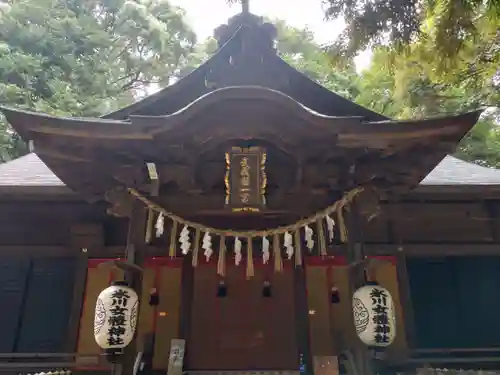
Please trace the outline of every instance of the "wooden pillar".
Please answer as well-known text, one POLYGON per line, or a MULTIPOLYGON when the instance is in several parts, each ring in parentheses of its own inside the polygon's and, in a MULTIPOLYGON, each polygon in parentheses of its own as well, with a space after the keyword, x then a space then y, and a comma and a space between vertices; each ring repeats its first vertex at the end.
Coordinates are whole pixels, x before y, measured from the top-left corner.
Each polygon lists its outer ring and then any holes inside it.
POLYGON ((181 303, 180 310, 181 308, 179 331, 179 338, 186 340, 188 340, 190 336, 190 331, 192 312, 192 303, 194 292, 194 268, 192 265, 192 252, 189 252, 184 258, 182 263, 181 286, 182 290, 181 295, 181 303))
POLYGON ((77 347, 77 340, 82 309, 85 291, 88 265, 88 260, 89 254, 100 251, 104 246, 104 238, 102 225, 95 223, 78 223, 71 226, 70 231, 70 244, 71 252, 76 258, 76 270, 75 274, 73 298, 71 309, 67 340, 66 345, 66 351, 70 353, 75 352, 77 347))
POLYGON ((400 232, 394 224, 394 220, 400 217, 401 213, 398 208, 400 207, 398 199, 393 199, 389 204, 389 209, 391 220, 389 223, 389 238, 396 246, 396 265, 399 295, 404 323, 404 327, 409 349, 415 348, 416 342, 413 308, 411 298, 410 287, 406 259, 407 257, 404 250, 404 247, 400 232))
POLYGON ((407 269, 406 256, 403 245, 398 245, 396 257, 396 265, 398 282, 399 294, 404 322, 404 327, 409 348, 416 348, 416 339, 413 308, 411 298, 409 279, 407 269))
POLYGON ((80 326, 80 320, 83 304, 87 277, 88 259, 88 253, 85 248, 79 250, 76 256, 76 263, 74 279, 73 296, 69 321, 68 326, 68 334, 65 345, 66 352, 71 353, 76 352, 77 348, 78 334, 80 326))
POLYGON ((313 374, 313 364, 310 347, 309 336, 309 311, 307 298, 305 265, 302 267, 294 267, 294 300, 296 321, 297 343, 299 354, 302 358, 302 362, 301 365, 304 365, 307 374, 313 374))
MULTIPOLYGON (((363 218, 360 213, 359 207, 354 201, 345 214, 348 237, 347 240, 347 260, 350 267, 349 272, 349 295, 352 297, 356 289, 364 285, 366 281, 366 277, 364 265, 365 256, 364 251, 364 236, 363 229, 364 225, 363 218)), ((355 347, 351 349, 350 357, 357 368, 358 375, 374 375, 375 373, 373 360, 371 351, 358 339, 355 347)), ((352 322, 352 327, 354 330, 354 322, 352 322)))
MULTIPOLYGON (((147 219, 146 216, 147 210, 140 202, 135 202, 130 216, 127 240, 126 255, 127 261, 142 268, 144 261, 144 254, 146 249, 145 237, 146 223, 147 219)), ((137 334, 138 330, 136 328, 136 333, 134 338, 128 347, 124 350, 122 366, 116 371, 121 375, 132 375, 134 370, 134 365, 138 351, 137 348, 137 334)), ((137 272, 127 271, 125 274, 125 279, 136 292, 138 296, 142 296, 142 272, 137 272)), ((140 301, 139 306, 139 310, 142 303, 147 303, 147 301, 140 301)), ((137 315, 140 316, 140 310, 137 315)))

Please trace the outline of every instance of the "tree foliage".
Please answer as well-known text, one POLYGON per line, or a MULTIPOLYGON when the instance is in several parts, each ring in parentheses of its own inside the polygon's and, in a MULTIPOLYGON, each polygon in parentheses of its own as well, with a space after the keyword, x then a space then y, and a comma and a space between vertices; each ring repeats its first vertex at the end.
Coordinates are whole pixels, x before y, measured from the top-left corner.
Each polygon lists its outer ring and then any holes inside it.
POLYGON ((434 46, 434 50, 442 59, 453 61, 467 41, 480 37, 479 27, 486 22, 499 28, 500 24, 500 2, 496 0, 417 0, 413 1, 397 0, 323 0, 328 18, 342 18, 346 21, 347 27, 334 45, 333 49, 337 57, 352 57, 358 52, 370 47, 381 45, 388 45, 394 47, 401 47, 418 39, 425 38, 434 46))
POLYGON ((275 21, 278 28, 278 51, 285 60, 312 79, 343 96, 377 112, 392 118, 407 119, 465 112, 482 107, 490 108, 478 124, 465 138, 458 147, 457 155, 462 158, 482 165, 500 167, 500 127, 496 125, 499 121, 500 83, 494 78, 499 65, 493 59, 479 58, 489 47, 498 30, 493 30, 490 23, 484 22, 477 31, 481 37, 474 43, 466 43, 459 54, 460 59, 445 70, 436 69, 432 40, 426 38, 418 39, 411 43, 403 50, 399 51, 388 46, 376 48, 368 69, 358 75, 352 65, 344 65, 332 69, 329 54, 314 41, 314 35, 307 29, 303 30, 287 26, 283 21, 275 21))
MULTIPOLYGON (((195 35, 184 22, 182 10, 174 7, 166 0, 13 0, 0 2, 0 103, 13 106, 37 110, 58 115, 87 116, 98 116, 129 103, 146 87, 153 83, 166 84, 176 73, 195 42, 195 35)), ((16 156, 20 150, 18 140, 9 130, 4 122, 0 122, 0 158, 16 156)))
POLYGON ((500 121, 498 109, 495 105, 500 102, 500 93, 492 78, 486 79, 481 75, 473 75, 467 78, 452 74, 436 74, 431 63, 418 59, 418 54, 410 55, 403 55, 395 54, 386 48, 381 48, 375 52, 370 67, 359 76, 358 84, 359 94, 356 101, 360 104, 392 118, 420 118, 448 114, 464 112, 482 107, 488 108, 481 120, 464 139, 459 146, 457 154, 463 159, 487 166, 500 167, 500 127, 496 124, 500 121))
POLYGON ((391 117, 400 118, 418 118, 442 114, 459 113, 483 107, 488 108, 480 122, 460 144, 458 155, 467 160, 484 165, 500 167, 500 136, 498 125, 500 121, 499 111, 500 93, 499 67, 500 63, 500 41, 497 27, 485 18, 475 24, 476 37, 465 38, 453 61, 439 56, 436 52, 434 39, 428 36, 435 32, 431 21, 418 37, 399 50, 389 46, 378 47, 375 51, 371 65, 363 74, 360 81, 360 96, 356 99, 359 103, 391 117))
POLYGON ((358 93, 356 82, 357 76, 355 68, 353 64, 347 65, 340 69, 332 69, 329 56, 324 49, 315 42, 313 33, 307 29, 301 29, 289 26, 284 21, 276 20, 272 22, 277 26, 278 36, 276 47, 280 56, 286 61, 311 79, 331 90, 351 100, 355 100, 358 93))

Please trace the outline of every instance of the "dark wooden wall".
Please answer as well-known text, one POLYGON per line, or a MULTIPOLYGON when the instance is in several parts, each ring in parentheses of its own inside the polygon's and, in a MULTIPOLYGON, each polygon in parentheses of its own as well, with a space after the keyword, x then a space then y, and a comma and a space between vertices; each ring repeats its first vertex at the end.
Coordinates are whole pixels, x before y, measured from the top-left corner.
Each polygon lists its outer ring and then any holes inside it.
POLYGON ((481 257, 446 257, 409 259, 408 268, 415 319, 415 323, 418 328, 416 337, 418 347, 427 348, 473 348, 500 347, 500 313, 500 301, 497 297, 500 286, 500 257, 489 256, 481 257))
POLYGON ((409 200, 382 204, 382 214, 367 225, 365 229, 366 242, 373 243, 432 244, 483 243, 492 243, 499 242, 499 235, 498 231, 500 219, 497 213, 500 206, 500 201, 493 200, 489 201, 473 200, 464 200, 450 201, 434 199, 430 200, 409 200))
MULTIPOLYGON (((499 200, 475 200, 471 197, 440 196, 411 198, 399 202, 384 203, 382 214, 365 227, 367 255, 395 255, 397 259, 397 273, 405 333, 410 347, 437 347, 453 345, 463 347, 497 346, 496 331, 481 328, 468 335, 469 341, 439 334, 443 327, 453 328, 456 335, 472 330, 472 322, 497 322, 492 317, 496 308, 489 296, 500 283, 497 276, 500 263, 499 200), (432 330, 436 337, 422 335, 421 330, 432 330), (432 293, 426 292, 425 286, 434 286, 432 293), (460 294, 449 291, 458 287, 460 294), (433 322, 429 322, 430 316, 436 316, 433 322)), ((81 201, 0 200, 0 300, 9 304, 12 309, 0 309, 0 352, 19 351, 74 351, 76 347, 79 320, 82 309, 88 258, 110 258, 124 255, 124 246, 126 242, 127 220, 106 216, 104 205, 97 204, 91 205, 81 201), (49 301, 40 296, 48 296, 47 289, 54 289, 49 301), (58 319, 47 319, 47 311, 58 319)), ((332 251, 343 252, 342 244, 331 246, 332 251)), ((166 255, 166 249, 157 246, 158 255, 166 255)))
POLYGON ((88 256, 106 256, 106 250, 114 252, 107 257, 113 257, 125 251, 121 245, 125 243, 126 233, 122 220, 113 220, 106 216, 104 206, 72 200, 65 201, 50 199, 45 201, 33 200, 16 201, 17 200, 0 201, 0 299, 4 308, 0 309, 0 353, 17 352, 44 352, 49 353, 74 351, 85 278, 86 260, 88 256))

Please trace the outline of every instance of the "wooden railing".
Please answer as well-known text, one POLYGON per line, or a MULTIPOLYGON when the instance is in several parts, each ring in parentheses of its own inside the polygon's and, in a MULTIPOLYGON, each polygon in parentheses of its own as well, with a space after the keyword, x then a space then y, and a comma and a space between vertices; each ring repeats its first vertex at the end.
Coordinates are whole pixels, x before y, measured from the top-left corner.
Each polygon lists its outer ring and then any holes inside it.
POLYGON ((419 349, 412 351, 409 361, 410 363, 421 364, 428 364, 436 367, 440 364, 454 364, 459 365, 463 363, 469 365, 476 364, 491 364, 500 363, 500 347, 488 348, 450 348, 428 349, 419 349))
POLYGON ((415 375, 500 375, 500 372, 495 371, 481 370, 464 370, 444 369, 426 368, 424 369, 418 369, 415 375))
POLYGON ((103 356, 91 355, 84 355, 73 353, 0 353, 0 373, 5 373, 28 374, 32 375, 44 373, 46 375, 70 375, 74 369, 89 370, 105 369, 107 367, 106 362, 103 356))
POLYGON ((34 373, 29 373, 25 375, 71 375, 73 371, 69 370, 55 370, 53 371, 42 372, 34 373))
POLYGON ((489 348, 450 348, 428 349, 419 349, 411 351, 410 358, 406 361, 406 365, 417 369, 416 374, 419 375, 500 375, 500 347, 491 347, 489 348))
MULTIPOLYGON (((416 375, 500 375, 500 371, 491 371, 486 369, 500 368, 500 348, 442 348, 438 349, 418 349, 412 351, 410 357, 405 362, 413 368, 418 368, 416 375), (449 369, 450 367, 457 368, 473 368, 486 370, 459 370, 449 369)), ((7 373, 18 375, 71 375, 77 372, 109 371, 110 367, 104 355, 85 355, 73 353, 0 353, 0 374, 7 373)), ((416 374, 414 369, 412 373, 416 374)))

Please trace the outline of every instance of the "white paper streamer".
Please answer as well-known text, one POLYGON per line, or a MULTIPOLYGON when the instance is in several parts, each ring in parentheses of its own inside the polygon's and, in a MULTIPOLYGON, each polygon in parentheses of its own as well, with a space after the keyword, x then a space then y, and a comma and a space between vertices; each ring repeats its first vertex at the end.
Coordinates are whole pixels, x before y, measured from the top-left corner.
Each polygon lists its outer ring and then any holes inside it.
POLYGON ((164 218, 162 213, 160 213, 158 217, 155 225, 156 233, 156 237, 159 237, 163 235, 164 231, 164 218))
POLYGON ((242 243, 237 236, 236 238, 235 236, 234 244, 235 260, 235 264, 237 267, 241 263, 242 257, 242 253, 241 251, 242 247, 242 243))
POLYGON ((285 247, 288 260, 290 260, 293 256, 294 252, 293 241, 292 235, 288 232, 285 232, 284 237, 284 247, 285 247))
POLYGON ((269 251, 270 243, 266 236, 262 237, 262 256, 263 264, 267 264, 268 263, 270 258, 270 253, 269 251))
POLYGON ((313 234, 314 234, 313 230, 307 225, 304 227, 305 235, 305 239, 306 245, 310 252, 313 250, 315 242, 313 238, 313 234))
POLYGON ((333 241, 334 237, 334 231, 335 223, 333 219, 329 216, 327 214, 326 218, 325 216, 327 227, 329 234, 329 240, 330 242, 333 241))
POLYGON ((181 245, 182 254, 186 255, 189 251, 191 246, 189 235, 189 230, 187 225, 184 225, 184 226, 179 236, 179 242, 181 245))
POLYGON ((211 237, 209 232, 205 232, 202 242, 202 247, 205 251, 204 250, 204 255, 206 259, 207 263, 209 261, 213 253, 212 246, 211 237))

